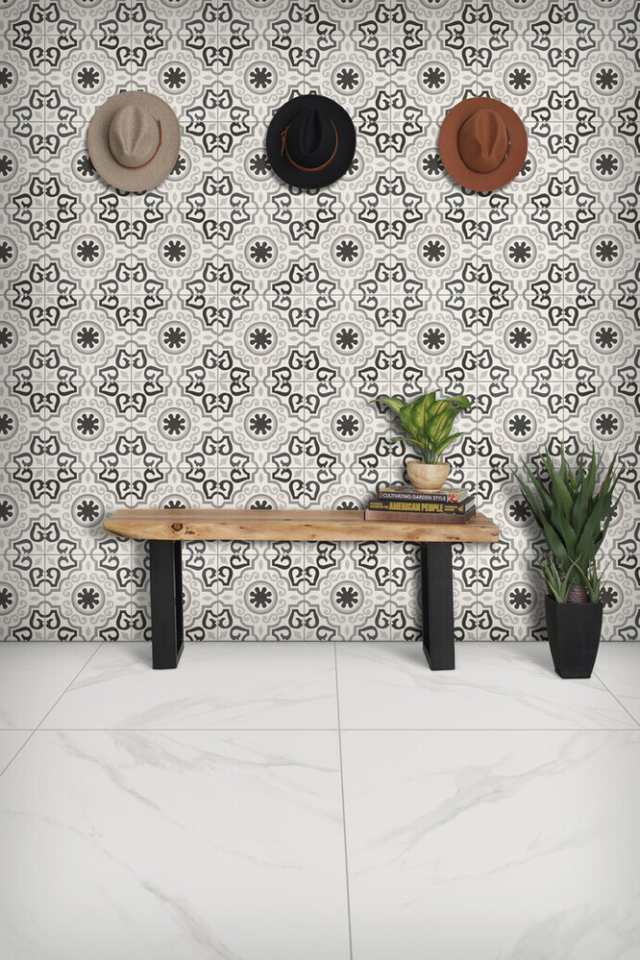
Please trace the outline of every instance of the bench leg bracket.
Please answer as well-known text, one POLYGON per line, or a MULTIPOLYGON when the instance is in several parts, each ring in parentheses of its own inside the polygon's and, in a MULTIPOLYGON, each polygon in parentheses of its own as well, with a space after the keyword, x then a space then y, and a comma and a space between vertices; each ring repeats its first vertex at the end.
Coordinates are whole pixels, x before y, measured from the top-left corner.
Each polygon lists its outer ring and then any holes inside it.
POLYGON ((167 669, 176 668, 183 649, 183 609, 181 555, 181 541, 149 541, 152 626, 152 660, 154 669, 167 669))
POLYGON ((423 651, 432 670, 446 670, 455 668, 454 636, 453 629, 453 597, 451 543, 428 543, 420 545, 421 564, 423 626, 423 651))

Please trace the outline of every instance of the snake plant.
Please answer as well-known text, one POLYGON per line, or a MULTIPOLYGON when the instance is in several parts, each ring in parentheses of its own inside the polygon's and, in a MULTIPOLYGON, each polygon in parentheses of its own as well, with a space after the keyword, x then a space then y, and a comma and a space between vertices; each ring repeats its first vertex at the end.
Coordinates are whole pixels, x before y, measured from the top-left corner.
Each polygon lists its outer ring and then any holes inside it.
POLYGON ((470 398, 462 396, 445 396, 438 399, 435 390, 406 403, 401 397, 381 395, 376 400, 392 411, 397 417, 409 443, 418 450, 425 463, 434 464, 442 462, 442 454, 461 434, 453 432, 453 424, 458 414, 471 408, 472 402, 470 398))
POLYGON ((613 496, 620 477, 615 456, 597 487, 597 480, 601 465, 601 458, 593 450, 586 464, 580 456, 575 468, 570 467, 563 455, 557 468, 548 452, 541 459, 541 468, 535 472, 526 463, 518 479, 523 493, 536 520, 546 539, 549 554, 542 566, 542 572, 550 592, 557 602, 584 603, 588 598, 595 602, 599 600, 600 587, 595 558, 604 538, 618 501, 613 502, 613 496))

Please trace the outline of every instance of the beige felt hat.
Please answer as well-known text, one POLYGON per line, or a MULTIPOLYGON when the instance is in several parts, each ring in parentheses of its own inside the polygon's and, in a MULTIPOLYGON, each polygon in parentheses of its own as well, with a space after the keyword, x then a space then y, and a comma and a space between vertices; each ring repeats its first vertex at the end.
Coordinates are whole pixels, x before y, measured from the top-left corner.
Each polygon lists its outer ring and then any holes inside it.
POLYGON ((180 145, 180 130, 177 118, 171 107, 157 96, 144 92, 130 92, 111 96, 94 114, 88 129, 87 144, 90 157, 94 167, 103 180, 115 188, 126 191, 137 192, 153 189, 166 178, 173 168, 177 159, 180 145))

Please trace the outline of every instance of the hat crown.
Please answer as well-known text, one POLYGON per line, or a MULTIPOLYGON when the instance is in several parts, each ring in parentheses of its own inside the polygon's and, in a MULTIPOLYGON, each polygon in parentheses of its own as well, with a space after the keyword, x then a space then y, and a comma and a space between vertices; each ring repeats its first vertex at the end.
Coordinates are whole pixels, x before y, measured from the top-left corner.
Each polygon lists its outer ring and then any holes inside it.
POLYGON ((314 189, 328 186, 346 173, 353 159, 356 143, 356 134, 353 122, 343 107, 331 99, 318 94, 306 94, 292 98, 275 111, 267 129, 266 144, 267 155, 274 173, 287 183, 303 189, 314 189))
POLYGON ((496 111, 489 108, 481 108, 470 115, 460 128, 458 135, 458 147, 461 158, 469 169, 479 173, 489 173, 497 169, 503 161, 509 148, 509 141, 507 129, 503 119, 496 111))
POLYGON ((137 104, 127 104, 117 110, 110 122, 108 138, 110 151, 120 165, 132 169, 146 165, 156 153, 159 147, 161 138, 161 127, 157 120, 146 110, 137 104))
POLYGON ((287 150, 292 160, 307 167, 313 167, 327 159, 335 149, 337 134, 335 128, 316 106, 301 111, 293 117, 288 127, 287 136, 287 150))

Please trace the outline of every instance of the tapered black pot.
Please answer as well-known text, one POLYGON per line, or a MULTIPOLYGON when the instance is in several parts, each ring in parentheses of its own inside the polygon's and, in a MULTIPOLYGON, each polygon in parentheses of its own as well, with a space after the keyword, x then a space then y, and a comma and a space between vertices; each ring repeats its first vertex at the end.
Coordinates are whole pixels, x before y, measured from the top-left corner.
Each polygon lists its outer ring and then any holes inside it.
POLYGON ((548 637, 555 670, 563 678, 589 678, 592 673, 599 645, 602 621, 602 603, 559 603, 547 595, 545 602, 548 637))

